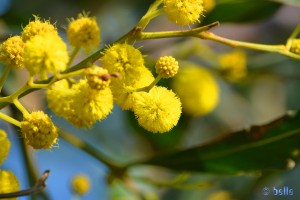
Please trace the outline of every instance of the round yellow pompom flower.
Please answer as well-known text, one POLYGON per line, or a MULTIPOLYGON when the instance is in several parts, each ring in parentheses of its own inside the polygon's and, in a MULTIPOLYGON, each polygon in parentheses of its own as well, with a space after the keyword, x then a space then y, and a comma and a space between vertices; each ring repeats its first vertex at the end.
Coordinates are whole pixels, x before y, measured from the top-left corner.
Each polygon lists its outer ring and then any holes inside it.
POLYGON ((247 75, 246 60, 246 54, 244 51, 238 50, 237 50, 227 53, 224 54, 219 57, 219 64, 221 73, 223 74, 225 78, 231 81, 238 81, 243 78, 247 75))
POLYGON ((178 74, 174 78, 172 82, 172 87, 181 100, 184 113, 194 116, 199 116, 204 115, 210 112, 215 108, 219 101, 219 88, 214 78, 210 72, 204 68, 196 66, 187 66, 180 69, 178 74))
POLYGON ((135 93, 136 97, 135 98, 135 103, 133 107, 134 112, 139 124, 144 128, 149 131, 155 133, 162 133, 170 131, 173 127, 177 124, 181 114, 181 103, 179 99, 175 94, 175 93, 168 89, 164 87, 159 87, 155 86, 148 92, 139 92, 135 93))
POLYGON ((67 29, 67 38, 70 43, 71 46, 78 47, 82 47, 87 51, 89 51, 90 47, 97 48, 100 43, 101 40, 100 35, 100 29, 95 19, 95 18, 88 17, 83 15, 79 15, 79 18, 71 21, 67 29))
POLYGON ((113 107, 113 98, 112 93, 109 87, 99 90, 92 89, 85 78, 72 86, 72 90, 74 90, 73 101, 69 104, 72 111, 72 114, 66 117, 71 123, 78 127, 89 127, 93 125, 96 121, 101 120, 107 117, 107 116, 111 111, 113 107))
MULTIPOLYGON (((16 192, 20 189, 20 185, 18 180, 16 176, 10 171, 0 170, 0 194, 15 192, 16 192)), ((3 200, 15 200, 18 198, 7 198, 3 200)))
POLYGON ((74 177, 71 181, 71 186, 74 192, 80 195, 83 195, 87 193, 90 189, 90 181, 88 177, 84 175, 78 175, 74 177))
POLYGON ((123 81, 125 81, 129 83, 136 81, 140 76, 139 77, 140 72, 138 68, 143 67, 144 67, 144 60, 142 55, 140 51, 132 46, 133 45, 123 44, 116 44, 106 50, 101 60, 102 62, 103 67, 107 69, 110 73, 115 73, 115 72, 119 73, 123 81))
POLYGON ((32 38, 37 35, 42 35, 47 34, 49 33, 59 35, 55 26, 51 24, 49 20, 41 20, 38 16, 34 16, 36 20, 29 22, 29 24, 24 27, 22 34, 22 38, 24 42, 26 42, 32 38))
POLYGON ((11 145, 6 133, 4 130, 0 129, 0 148, 1 146, 0 151, 0 164, 1 166, 3 162, 7 157, 10 149, 10 145, 11 145))
POLYGON ((66 69, 69 60, 67 48, 65 44, 61 38, 56 34, 49 33, 42 35, 38 35, 32 38, 26 42, 24 52, 24 64, 26 68, 30 73, 32 75, 39 75, 43 79, 47 78, 48 73, 54 73, 54 74, 58 72, 66 69))
POLYGON ((85 72, 88 83, 91 88, 96 90, 100 90, 105 88, 109 86, 110 82, 111 82, 110 75, 107 69, 93 65, 93 66, 88 68, 85 72))
POLYGON ((21 123, 21 131, 24 138, 27 144, 32 146, 35 149, 48 149, 52 147, 54 143, 56 143, 58 136, 58 132, 56 127, 53 123, 50 117, 42 111, 36 111, 24 116, 24 120, 21 123))
POLYGON ((163 1, 164 5, 164 10, 166 13, 169 19, 177 24, 182 25, 189 25, 199 21, 200 16, 204 10, 203 4, 203 0, 165 0, 163 1))
POLYGON ((155 66, 156 72, 163 78, 169 78, 175 76, 178 71, 179 68, 178 61, 176 61, 176 59, 171 56, 163 56, 158 59, 155 66))
POLYGON ((292 42, 290 50, 290 52, 300 55, 300 39, 293 39, 292 42))
POLYGON ((21 37, 19 36, 14 36, 7 39, 7 40, 0 45, 0 61, 1 61, 10 66, 15 68, 19 68, 19 69, 23 68, 23 61, 24 43, 21 37))
POLYGON ((65 79, 58 81, 53 84, 50 89, 47 90, 46 95, 48 106, 57 116, 64 117, 70 115, 71 111, 70 104, 73 98, 73 96, 75 92, 74 91, 70 89, 68 81, 65 79))

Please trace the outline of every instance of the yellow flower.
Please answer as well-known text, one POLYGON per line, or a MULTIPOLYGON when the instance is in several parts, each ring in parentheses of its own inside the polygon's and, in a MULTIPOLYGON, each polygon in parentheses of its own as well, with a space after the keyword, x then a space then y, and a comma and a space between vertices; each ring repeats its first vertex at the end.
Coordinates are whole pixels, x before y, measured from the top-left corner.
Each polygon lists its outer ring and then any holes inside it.
POLYGON ((108 87, 101 90, 95 90, 90 87, 86 79, 80 81, 72 86, 72 90, 75 92, 72 98, 72 102, 70 103, 70 107, 73 113, 65 117, 73 124, 78 127, 89 127, 93 125, 96 121, 101 120, 107 117, 107 116, 111 111, 113 107, 113 97, 110 88, 108 87))
POLYGON ((154 86, 149 92, 141 92, 135 93, 136 97, 135 98, 135 103, 133 107, 134 112, 139 124, 144 128, 149 131, 155 133, 162 133, 170 131, 177 123, 180 117, 181 113, 181 103, 177 96, 170 90, 166 88, 162 87, 158 87, 154 86))
MULTIPOLYGON (((0 168, 0 194, 15 192, 19 190, 20 189, 20 185, 18 180, 16 176, 10 171, 1 170, 0 168)), ((5 200, 15 200, 18 198, 5 198, 7 199, 2 199, 5 200)))
POLYGON ((217 84, 214 78, 209 71, 204 68, 199 67, 195 66, 188 66, 180 69, 179 72, 175 77, 172 82, 172 87, 181 100, 184 113, 194 116, 199 116, 204 115, 210 112, 215 108, 219 101, 219 89, 217 84))
POLYGON ((290 47, 290 52, 300 55, 300 39, 293 39, 292 42, 291 49, 290 47))
POLYGON ((127 90, 132 90, 145 87, 151 84, 154 80, 154 78, 151 72, 145 67, 141 67, 137 69, 140 73, 139 77, 141 77, 136 80, 136 82, 128 81, 127 82, 122 80, 123 79, 117 79, 113 81, 111 85, 111 89, 113 94, 114 100, 115 103, 125 110, 129 110, 133 108, 132 107, 135 101, 134 97, 135 95, 131 92, 127 90))
POLYGON ((83 195, 87 193, 90 189, 90 181, 88 177, 84 175, 78 175, 74 177, 71 181, 71 185, 74 192, 82 196, 83 195))
POLYGON ((221 73, 223 74, 225 78, 231 81, 238 81, 246 76, 247 72, 246 63, 246 55, 244 51, 238 50, 236 50, 229 53, 224 54, 219 57, 219 64, 221 73))
POLYGON ((1 166, 3 162, 7 157, 10 149, 10 145, 11 145, 6 133, 4 130, 0 129, 0 148, 1 146, 0 151, 0 164, 1 166))
POLYGON ((160 57, 156 63, 155 68, 157 73, 163 78, 169 78, 175 76, 177 74, 179 67, 178 63, 175 58, 174 58, 171 56, 163 56, 165 57, 160 57))
POLYGON ((165 0, 163 1, 164 5, 164 10, 166 13, 169 19, 177 24, 182 25, 189 25, 199 21, 200 16, 204 10, 203 5, 203 0, 165 0))
POLYGON ((142 55, 140 51, 132 46, 127 44, 116 44, 106 50, 101 60, 102 62, 103 67, 107 69, 110 73, 115 73, 115 72, 119 73, 123 81, 131 84, 132 83, 138 81, 136 80, 140 78, 139 74, 140 76, 139 68, 144 67, 144 60, 142 55))
POLYGON ((24 43, 20 36, 15 36, 8 38, 5 42, 0 45, 0 61, 1 61, 10 66, 15 68, 19 68, 19 69, 23 68, 23 61, 24 43))
POLYGON ((93 89, 98 90, 103 89, 109 86, 109 85, 111 81, 109 72, 105 69, 101 67, 99 67, 95 65, 91 66, 93 67, 90 67, 85 71, 86 77, 88 81, 89 86, 93 89))
POLYGON ((69 59, 66 45, 60 37, 57 34, 50 33, 42 35, 38 35, 32 38, 26 42, 24 52, 24 64, 26 68, 32 76, 38 74, 42 79, 46 79, 48 73, 56 73, 66 69, 67 65, 69 59))
POLYGON ((88 17, 84 15, 80 14, 78 18, 79 19, 74 20, 74 19, 70 22, 68 27, 67 30, 67 38, 70 43, 71 46, 78 47, 82 47, 87 51, 89 51, 90 47, 97 48, 100 43, 101 40, 100 35, 100 29, 95 19, 95 18, 88 17))
POLYGON ((51 88, 46 91, 46 96, 48 104, 48 106, 57 116, 64 117, 70 115, 71 111, 70 104, 73 98, 73 96, 75 92, 74 91, 70 89, 68 81, 64 79, 54 83, 51 87, 51 88))
POLYGON ((52 147, 54 143, 56 143, 58 136, 57 128, 56 127, 53 123, 50 117, 42 111, 36 111, 24 116, 24 120, 21 123, 21 131, 24 138, 27 144, 32 146, 35 149, 48 149, 52 147))
POLYGON ((56 27, 51 24, 49 20, 41 20, 38 16, 34 16, 36 20, 29 22, 29 24, 24 27, 22 34, 22 38, 24 42, 25 42, 37 35, 42 35, 50 33, 59 35, 58 34, 56 27))

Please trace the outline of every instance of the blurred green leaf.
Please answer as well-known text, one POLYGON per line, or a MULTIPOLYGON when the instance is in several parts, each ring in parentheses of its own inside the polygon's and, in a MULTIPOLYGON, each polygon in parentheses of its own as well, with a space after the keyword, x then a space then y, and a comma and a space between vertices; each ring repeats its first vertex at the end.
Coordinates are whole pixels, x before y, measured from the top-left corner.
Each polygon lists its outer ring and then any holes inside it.
POLYGON ((278 2, 262 0, 257 1, 249 0, 242 0, 244 1, 236 0, 220 0, 212 11, 208 13, 206 17, 203 18, 201 24, 208 24, 216 21, 223 22, 248 22, 260 20, 264 19, 272 15, 279 9, 282 4, 278 2))
POLYGON ((229 134, 212 142, 181 151, 155 156, 147 160, 134 164, 147 164, 161 166, 176 170, 191 171, 217 173, 234 174, 244 172, 256 172, 262 170, 286 169, 290 167, 294 164, 293 159, 298 156, 300 144, 300 113, 286 115, 265 125, 257 126, 253 126, 247 130, 243 130, 229 134))
POLYGON ((295 6, 300 6, 300 0, 272 0, 275 2, 280 2, 284 4, 294 5, 295 6))

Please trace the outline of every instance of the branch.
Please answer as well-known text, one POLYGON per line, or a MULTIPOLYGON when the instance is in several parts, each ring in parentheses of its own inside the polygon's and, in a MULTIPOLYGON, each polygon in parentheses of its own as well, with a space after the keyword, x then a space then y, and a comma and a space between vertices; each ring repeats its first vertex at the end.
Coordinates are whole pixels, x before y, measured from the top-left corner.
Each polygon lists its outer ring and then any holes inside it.
POLYGON ((31 195, 42 191, 46 186, 45 180, 46 181, 49 175, 50 171, 51 170, 46 170, 38 180, 35 185, 31 188, 28 189, 15 192, 9 193, 0 194, 0 199, 9 198, 14 198, 18 197, 31 195))

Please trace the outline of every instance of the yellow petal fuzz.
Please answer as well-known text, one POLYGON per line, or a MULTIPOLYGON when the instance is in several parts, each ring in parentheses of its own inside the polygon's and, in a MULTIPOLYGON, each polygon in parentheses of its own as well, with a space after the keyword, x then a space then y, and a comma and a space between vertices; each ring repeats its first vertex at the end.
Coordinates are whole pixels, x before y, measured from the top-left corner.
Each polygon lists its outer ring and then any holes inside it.
POLYGON ((171 56, 162 56, 164 57, 160 57, 156 63, 155 68, 157 73, 163 78, 169 78, 175 76, 177 74, 179 67, 178 63, 175 58, 174 58, 171 56))
POLYGON ((121 79, 117 79, 112 82, 111 87, 114 99, 114 102, 118 105, 124 110, 131 110, 135 102, 134 96, 136 96, 131 92, 127 89, 132 90, 145 87, 150 85, 154 80, 154 78, 151 72, 145 67, 141 67, 139 68, 138 69, 139 73, 137 74, 140 74, 135 82, 133 82, 130 80, 126 82, 121 79))
POLYGON ((24 27, 22 34, 22 38, 24 42, 26 42, 32 38, 37 35, 42 35, 47 34, 49 33, 59 35, 55 26, 51 24, 49 20, 41 20, 39 17, 35 16, 35 20, 30 22, 29 23, 29 24, 24 27))
POLYGON ((217 84, 214 78, 210 72, 204 68, 196 66, 187 66, 180 69, 178 74, 174 78, 172 82, 172 87, 181 100, 184 113, 194 116, 201 116, 206 114, 210 112, 215 108, 219 101, 219 89, 217 84))
POLYGON ((0 61, 12 67, 20 69, 23 68, 23 61, 24 43, 21 37, 19 36, 14 36, 9 38, 2 44, 0 46, 0 61))
POLYGON ((48 106, 57 116, 64 117, 70 115, 72 111, 71 112, 70 104, 73 98, 73 96, 75 92, 74 91, 70 89, 68 81, 65 79, 58 81, 53 84, 50 89, 47 90, 46 95, 48 106))
POLYGON ((71 181, 71 185, 74 192, 82 196, 83 195, 87 193, 90 189, 90 181, 88 177, 84 175, 78 175, 74 177, 71 181))
POLYGON ((170 131, 177 123, 180 117, 181 113, 181 103, 178 97, 170 90, 166 88, 162 87, 158 87, 154 86, 149 92, 141 92, 135 93, 136 97, 135 98, 136 101, 134 105, 133 110, 137 119, 139 124, 144 128, 149 131, 155 133, 162 133, 170 131))
POLYGON ((115 73, 115 72, 119 73, 123 81, 131 84, 131 83, 135 82, 139 77, 140 79, 139 74, 140 74, 139 69, 140 67, 144 67, 144 60, 142 55, 140 51, 132 46, 133 45, 123 44, 116 44, 106 50, 101 60, 102 62, 103 67, 107 69, 110 73, 115 73))
POLYGON ((86 79, 84 79, 77 83, 72 86, 72 90, 76 93, 73 95, 73 101, 69 104, 73 114, 65 117, 73 124, 78 127, 89 127, 93 125, 96 121, 101 120, 107 117, 107 116, 111 111, 113 107, 113 97, 110 88, 108 87, 101 90, 95 90, 90 87, 86 79))
MULTIPOLYGON (((20 185, 18 180, 16 176, 10 171, 0 170, 0 194, 15 192, 16 192, 20 189, 20 185)), ((17 198, 6 198, 4 199, 0 199, 3 200, 17 200, 17 198)))
POLYGON ((36 111, 24 116, 24 120, 21 123, 21 131, 26 143, 31 146, 35 149, 48 149, 52 147, 54 143, 56 143, 58 136, 58 132, 56 127, 53 123, 50 117, 42 111, 36 111))
POLYGON ((244 51, 238 50, 236 50, 229 53, 224 54, 219 57, 219 64, 221 73, 225 76, 224 77, 230 81, 238 81, 246 76, 247 72, 246 63, 246 55, 244 51))
POLYGON ((80 15, 78 19, 71 21, 67 29, 67 38, 70 43, 71 46, 78 47, 82 47, 87 51, 89 51, 91 47, 93 48, 97 48, 100 43, 101 40, 100 35, 100 29, 95 19, 93 18, 88 17, 80 15))
POLYGON ((0 165, 2 165, 3 161, 7 158, 10 148, 11 145, 6 133, 4 130, 0 129, 0 148, 1 146, 0 151, 0 165))
POLYGON ((164 10, 166 13, 169 19, 179 25, 189 25, 199 21, 200 16, 204 10, 203 5, 203 0, 165 0, 163 1, 164 5, 164 10))
POLYGON ((54 73, 54 74, 58 72, 66 69, 69 59, 66 45, 60 37, 56 34, 47 33, 49 34, 38 35, 26 42, 24 52, 24 63, 26 68, 30 73, 32 75, 39 75, 43 79, 47 78, 48 73, 54 73))

